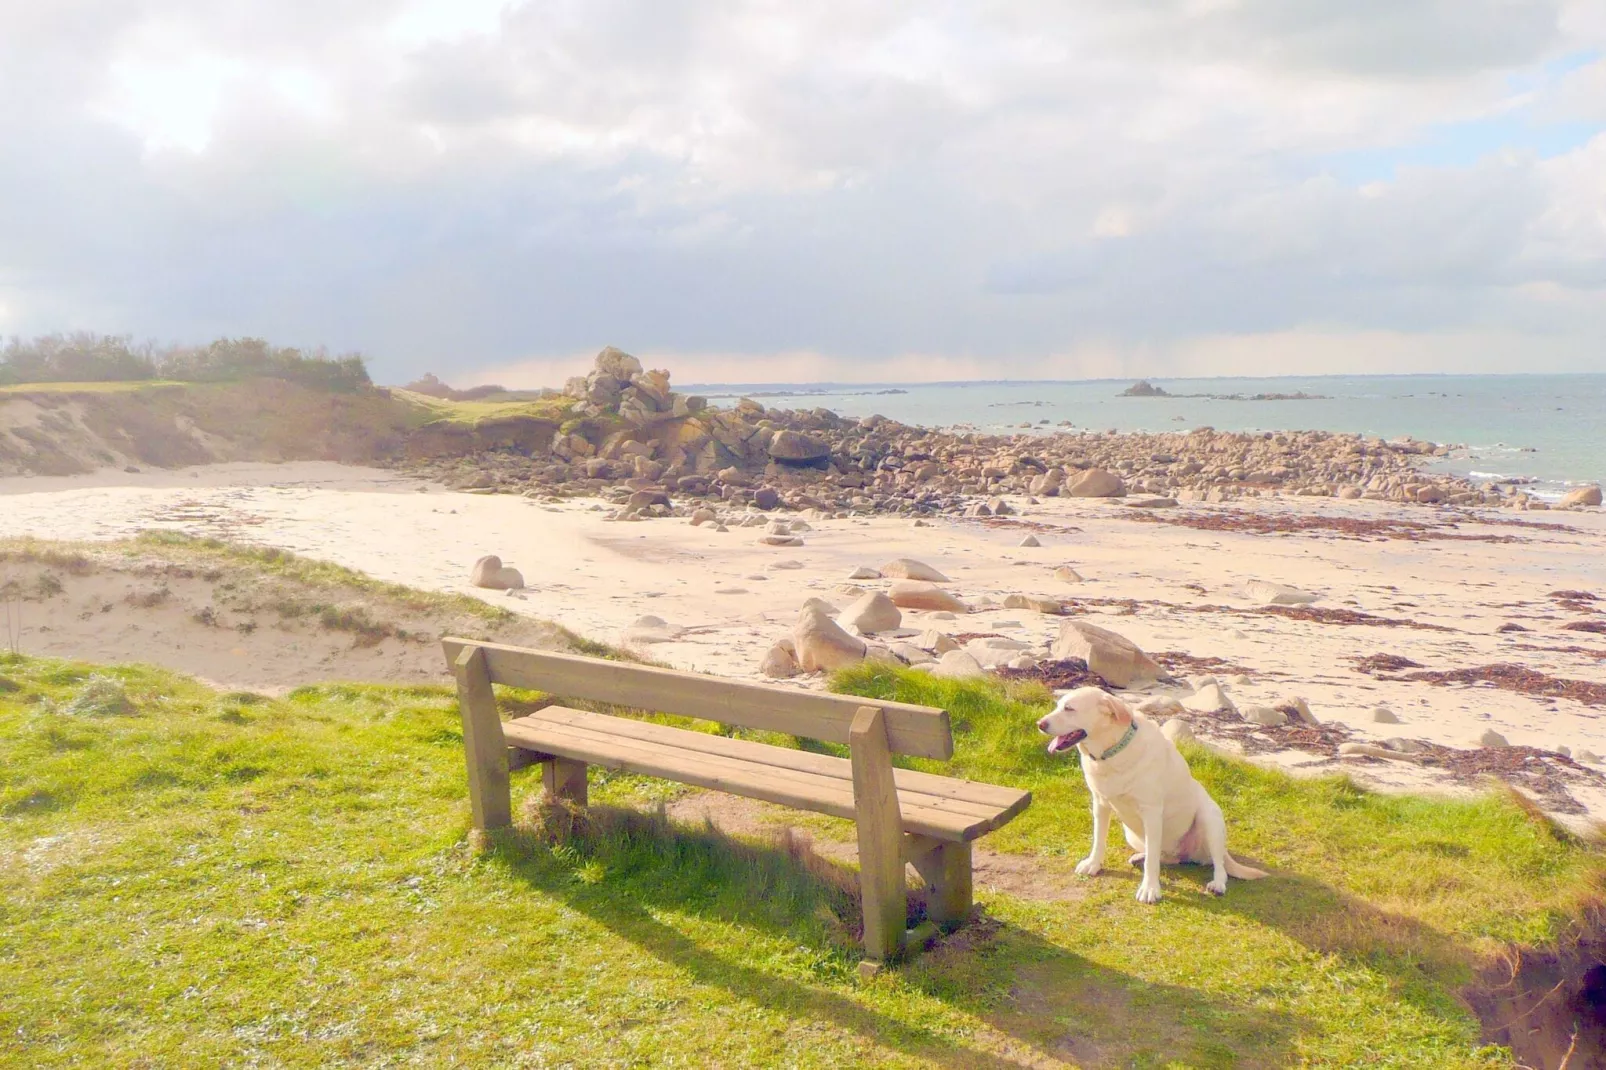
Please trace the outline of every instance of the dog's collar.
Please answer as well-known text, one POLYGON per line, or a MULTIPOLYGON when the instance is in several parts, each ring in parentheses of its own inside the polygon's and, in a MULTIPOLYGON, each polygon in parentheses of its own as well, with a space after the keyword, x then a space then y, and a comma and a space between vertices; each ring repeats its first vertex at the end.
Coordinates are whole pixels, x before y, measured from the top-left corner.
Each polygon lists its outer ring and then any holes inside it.
POLYGON ((1106 761, 1114 756, 1130 745, 1137 732, 1137 724, 1134 720, 1129 726, 1119 741, 1101 755, 1088 755, 1096 761, 1106 761))

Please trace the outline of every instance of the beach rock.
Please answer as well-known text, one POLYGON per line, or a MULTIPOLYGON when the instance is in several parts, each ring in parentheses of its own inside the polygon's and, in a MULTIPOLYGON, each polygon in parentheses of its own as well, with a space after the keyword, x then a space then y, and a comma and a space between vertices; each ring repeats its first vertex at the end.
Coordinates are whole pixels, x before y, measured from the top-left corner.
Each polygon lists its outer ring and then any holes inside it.
POLYGON ((800 609, 800 614, 811 609, 817 610, 833 617, 837 616, 840 611, 837 606, 824 599, 812 596, 805 600, 800 609))
POLYGON ((856 567, 847 579, 852 580, 872 580, 882 578, 882 573, 875 569, 865 566, 856 567))
POLYGON ((965 679, 979 677, 985 675, 985 671, 981 663, 972 655, 964 650, 952 650, 943 654, 937 661, 932 671, 933 676, 950 679, 965 679))
POLYGON ((1314 715, 1305 699, 1297 696, 1290 696, 1283 699, 1279 702, 1277 708, 1287 714, 1290 722, 1296 722, 1308 725, 1316 725, 1320 723, 1314 715))
POLYGON ((922 562, 907 558, 899 558, 884 564, 879 571, 884 578, 900 579, 938 583, 947 583, 952 581, 932 567, 922 562))
POLYGON ((776 571, 794 571, 804 569, 803 563, 795 559, 784 559, 772 562, 765 566, 767 570, 776 571))
POLYGON ((496 590, 511 590, 522 589, 525 585, 522 575, 518 569, 503 565, 500 558, 494 555, 488 555, 477 560, 471 569, 470 582, 477 587, 496 590))
POLYGON ((1122 478, 1105 469, 1093 468, 1082 473, 1072 482, 1062 489, 1061 493, 1070 497, 1088 498, 1121 497, 1126 494, 1126 488, 1122 478))
POLYGON ((1581 763, 1596 764, 1600 764, 1602 760, 1599 755, 1588 749, 1579 749, 1573 753, 1573 760, 1581 763))
POLYGON ((593 377, 607 376, 617 384, 630 382, 643 373, 643 367, 637 358, 612 346, 607 346, 595 357, 593 377))
POLYGON ((1159 720, 1169 717, 1174 717, 1182 712, 1183 708, 1180 703, 1175 697, 1167 695, 1157 695, 1143 699, 1136 707, 1137 711, 1153 719, 1159 720))
POLYGON ((1019 542, 1019 546, 1025 548, 1036 548, 1042 545, 1036 536, 1032 534, 1028 534, 1019 542))
POLYGON ((1560 507, 1585 506, 1601 506, 1603 501, 1603 492, 1601 486, 1596 485, 1577 488, 1567 493, 1559 502, 1560 507))
POLYGON ((1161 509, 1177 507, 1178 502, 1175 498, 1167 497, 1152 497, 1140 499, 1130 499, 1125 503, 1129 508, 1146 509, 1161 509))
POLYGON ((830 444, 823 439, 793 430, 782 430, 775 433, 768 446, 768 452, 771 457, 779 461, 801 464, 818 461, 830 457, 830 444))
POLYGON ((1064 611, 1064 604, 1057 599, 1017 594, 1006 596, 1003 605, 1005 609, 1027 609, 1047 615, 1062 615, 1064 611))
POLYGON ((1492 729, 1486 729, 1479 736, 1477 742, 1479 746, 1487 748, 1505 748, 1510 746, 1508 740, 1500 733, 1492 729))
POLYGON ((690 524, 693 526, 699 526, 703 524, 713 522, 717 520, 717 515, 714 510, 706 507, 702 507, 693 511, 690 518, 690 524))
POLYGON ((818 607, 807 607, 801 613, 792 637, 799 667, 803 672, 832 671, 862 662, 866 654, 866 644, 860 639, 848 633, 818 607))
POLYGON ((796 655, 794 641, 790 639, 783 639, 770 646, 760 666, 760 672, 766 677, 778 679, 787 679, 798 675, 800 668, 796 655))
POLYGON ((1340 757, 1372 757, 1386 759, 1397 759, 1401 757, 1400 753, 1392 751, 1387 748, 1377 744, 1358 741, 1349 741, 1338 744, 1338 753, 1340 757))
POLYGON ((969 611, 968 606, 952 593, 930 582, 910 581, 900 581, 892 585, 887 595, 895 605, 903 609, 964 613, 969 611))
POLYGON ((752 499, 753 507, 765 511, 774 510, 779 504, 779 496, 777 491, 769 487, 760 487, 753 492, 752 499))
POLYGON ((1008 661, 1008 667, 1015 670, 1028 671, 1038 668, 1040 663, 1036 658, 1029 655, 1020 655, 1008 661))
POLYGON ((805 545, 804 540, 801 536, 789 535, 767 534, 759 537, 758 542, 762 545, 781 547, 796 547, 805 545))
POLYGON ((1379 706, 1372 709, 1371 714, 1371 719, 1374 723, 1389 724, 1397 724, 1401 723, 1400 718, 1391 710, 1386 707, 1379 706))
POLYGON ((935 661, 934 657, 928 652, 909 642, 895 642, 889 648, 892 654, 906 664, 914 665, 927 664, 935 661))
POLYGON ((1245 586, 1246 596, 1260 603, 1270 605, 1296 605, 1309 604, 1318 600, 1318 596, 1289 586, 1265 581, 1253 581, 1245 586))
POLYGON ((1236 712, 1235 706, 1218 684, 1211 682, 1201 687, 1192 694, 1184 697, 1180 701, 1185 709, 1203 713, 1212 713, 1220 711, 1236 712))
POLYGON ((901 626, 902 620, 901 611, 886 594, 871 591, 843 609, 837 621, 845 627, 854 628, 862 634, 893 630, 901 626))
POLYGON ((1062 566, 1055 569, 1054 575, 1059 580, 1070 583, 1079 583, 1084 582, 1083 577, 1073 568, 1069 566, 1062 566))
POLYGON ((1242 714, 1248 722, 1267 727, 1281 726, 1288 723, 1288 717, 1282 710, 1265 706, 1250 706, 1243 709, 1242 714))
POLYGON ((624 630, 622 640, 627 645, 655 644, 673 641, 681 636, 684 630, 668 623, 660 617, 649 615, 640 617, 624 630))
POLYGON ((1174 744, 1185 742, 1195 741, 1196 737, 1188 722, 1180 717, 1173 717, 1161 724, 1160 729, 1161 733, 1174 744))
POLYGON ((938 656, 952 650, 960 649, 960 645, 948 634, 935 629, 926 629, 913 641, 916 645, 938 656))
POLYGON ((1114 687, 1125 688, 1158 680, 1162 672, 1158 664, 1133 643, 1119 634, 1081 620, 1070 620, 1061 625, 1061 630, 1051 649, 1054 659, 1079 658, 1086 662, 1090 670, 1114 687))

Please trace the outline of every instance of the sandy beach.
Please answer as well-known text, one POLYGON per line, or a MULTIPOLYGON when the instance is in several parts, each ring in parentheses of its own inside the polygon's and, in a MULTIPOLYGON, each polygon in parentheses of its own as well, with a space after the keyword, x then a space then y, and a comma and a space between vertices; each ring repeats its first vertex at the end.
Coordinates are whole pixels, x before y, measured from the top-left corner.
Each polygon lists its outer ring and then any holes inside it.
MULTIPOLYGON (((1606 640, 1566 625, 1603 619, 1594 603, 1555 597, 1556 592, 1604 593, 1606 583, 1606 514, 1573 513, 1526 520, 1360 501, 1281 497, 1233 506, 1190 504, 1162 511, 1133 509, 1117 499, 1019 499, 1014 518, 910 520, 893 517, 808 517, 803 546, 761 546, 758 528, 695 526, 680 518, 612 523, 596 501, 543 502, 523 497, 455 492, 389 471, 321 463, 216 465, 180 470, 0 479, 0 537, 104 541, 156 528, 275 546, 418 588, 475 595, 603 642, 624 643, 632 623, 650 613, 680 634, 642 647, 642 653, 677 667, 755 680, 766 649, 790 630, 805 599, 818 596, 839 607, 885 581, 848 581, 853 570, 903 556, 943 571, 973 611, 955 620, 906 611, 904 628, 1016 639, 1041 657, 1064 618, 1002 606, 1010 594, 1063 598, 1073 614, 1117 631, 1164 661, 1215 676, 1238 709, 1303 697, 1321 723, 1347 728, 1350 740, 1404 739, 1468 749, 1490 728, 1518 747, 1606 753, 1602 708, 1568 697, 1512 691, 1485 681, 1409 681, 1361 660, 1382 654, 1407 659, 1428 673, 1513 663, 1557 679, 1598 683, 1606 677, 1606 640), (471 563, 490 552, 522 570, 528 588, 509 593, 478 590, 467 583, 471 563), (1309 609, 1267 608, 1245 588, 1256 580, 1284 584, 1318 597, 1309 609), (1070 584, 1054 574, 1067 564, 1084 579, 1070 584), (1378 723, 1378 707, 1391 711, 1399 723, 1378 723), (1019 546, 1028 533, 1042 545, 1019 546)), ((1334 758, 1240 732, 1213 742, 1295 770, 1346 767, 1371 784, 1465 790, 1471 782, 1404 760, 1334 758)), ((1606 815, 1606 779, 1584 762, 1564 779, 1574 817, 1606 815)), ((30 635, 23 652, 106 660, 80 630, 30 635)), ((164 643, 155 634, 141 659, 164 664, 164 643)), ((1212 740, 1209 718, 1191 718, 1200 735, 1212 740)), ((786 684, 819 687, 818 675, 786 684)))

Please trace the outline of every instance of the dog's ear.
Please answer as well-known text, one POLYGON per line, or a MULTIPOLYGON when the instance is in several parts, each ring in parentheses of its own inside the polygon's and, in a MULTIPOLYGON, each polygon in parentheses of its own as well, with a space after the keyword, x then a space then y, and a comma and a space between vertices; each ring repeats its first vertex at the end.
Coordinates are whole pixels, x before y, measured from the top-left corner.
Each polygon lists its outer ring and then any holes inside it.
POLYGON ((1115 723, 1125 725, 1130 724, 1132 719, 1131 711, 1123 702, 1108 693, 1100 695, 1100 708, 1115 723))

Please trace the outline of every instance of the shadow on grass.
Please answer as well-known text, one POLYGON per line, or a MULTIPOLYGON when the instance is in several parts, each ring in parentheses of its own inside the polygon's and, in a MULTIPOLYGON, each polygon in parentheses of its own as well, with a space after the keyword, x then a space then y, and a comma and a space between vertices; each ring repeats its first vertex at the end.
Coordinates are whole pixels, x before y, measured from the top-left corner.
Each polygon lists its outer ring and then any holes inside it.
MULTIPOLYGON (((1282 1066, 1294 1058, 1293 1041, 1309 1025, 1296 1018, 1175 986, 1153 984, 1089 961, 1022 929, 983 916, 898 973, 901 984, 991 1024, 1000 1034, 994 1052, 953 1037, 952 1024, 895 1018, 854 997, 859 911, 856 871, 813 853, 806 841, 786 832, 767 845, 737 841, 713 827, 687 828, 656 814, 603 806, 583 810, 530 806, 523 824, 493 837, 494 855, 510 873, 584 914, 649 954, 738 999, 792 1017, 822 1021, 871 1041, 949 1067, 1039 1066, 1045 1056, 1088 1066, 1179 1057, 1209 1064, 1282 1066), (711 948, 655 916, 666 909, 775 936, 815 952, 814 979, 797 979, 795 963, 772 971, 754 959, 711 948)), ((911 922, 923 914, 923 905, 911 896, 911 922)))

